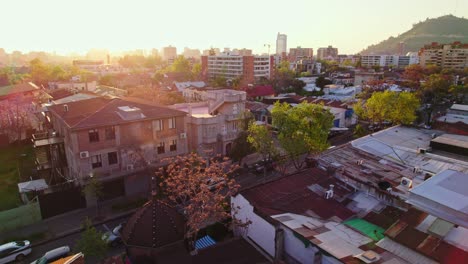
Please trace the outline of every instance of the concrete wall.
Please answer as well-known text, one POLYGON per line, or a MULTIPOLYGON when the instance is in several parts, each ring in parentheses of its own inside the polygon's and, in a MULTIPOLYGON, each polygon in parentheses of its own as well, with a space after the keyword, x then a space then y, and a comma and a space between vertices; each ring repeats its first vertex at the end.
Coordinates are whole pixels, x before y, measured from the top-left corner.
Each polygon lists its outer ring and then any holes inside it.
POLYGON ((231 197, 231 201, 235 206, 233 207, 240 207, 236 217, 244 222, 249 220, 253 223, 250 224, 244 237, 250 238, 252 240, 264 250, 268 254, 273 257, 275 256, 275 227, 253 212, 253 208, 251 204, 240 194, 235 197, 231 197))
POLYGON ((291 257, 296 261, 300 263, 307 264, 314 264, 315 254, 319 251, 315 246, 310 245, 306 248, 303 242, 298 239, 289 228, 283 226, 284 234, 284 249, 287 255, 291 257))

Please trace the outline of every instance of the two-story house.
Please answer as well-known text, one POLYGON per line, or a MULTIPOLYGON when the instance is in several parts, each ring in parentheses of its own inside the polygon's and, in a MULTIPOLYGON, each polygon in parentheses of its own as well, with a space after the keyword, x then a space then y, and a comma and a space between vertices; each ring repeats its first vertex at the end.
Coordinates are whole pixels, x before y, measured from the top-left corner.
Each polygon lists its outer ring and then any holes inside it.
POLYGON ((189 148, 192 151, 196 151, 202 155, 208 154, 211 155, 228 155, 232 147, 233 142, 239 133, 244 112, 245 112, 246 92, 227 89, 220 89, 216 90, 208 90, 204 91, 192 90, 196 95, 190 94, 190 96, 194 96, 203 102, 180 104, 174 105, 173 108, 186 112, 189 117, 187 121, 188 128, 189 148))
MULTIPOLYGON (((151 168, 161 166, 161 161, 165 158, 187 153, 186 113, 170 108, 126 100, 98 97, 85 100, 49 106, 50 119, 54 130, 54 136, 63 138, 63 146, 68 167, 64 174, 66 178, 76 180, 82 184, 91 177, 96 177, 105 182, 115 180, 120 180, 126 194, 144 191, 147 186, 140 186, 144 189, 134 186, 138 181, 134 175, 151 168)), ((146 178, 150 176, 143 173, 146 178)))

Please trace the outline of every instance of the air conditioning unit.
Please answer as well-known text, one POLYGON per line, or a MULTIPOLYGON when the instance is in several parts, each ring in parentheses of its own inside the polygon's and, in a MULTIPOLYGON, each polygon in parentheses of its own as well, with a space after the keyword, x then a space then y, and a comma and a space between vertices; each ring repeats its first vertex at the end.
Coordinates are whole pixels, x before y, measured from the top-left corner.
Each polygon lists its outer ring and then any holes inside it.
POLYGON ((85 158, 89 158, 89 152, 87 151, 83 151, 81 152, 80 153, 80 158, 83 158, 81 159, 85 158))
POLYGON ((424 171, 419 167, 414 167, 413 169, 413 173, 420 173, 424 171))
POLYGON ((402 177, 400 184, 403 186, 408 187, 406 188, 411 188, 412 186, 412 180, 405 177, 402 177))
POLYGON ((180 133, 180 137, 181 139, 185 139, 187 137, 186 133, 180 133))
POLYGON ((429 147, 430 148, 418 148, 418 153, 421 154, 426 154, 424 153, 429 152, 433 149, 429 147))
POLYGON ((128 172, 129 171, 130 171, 134 169, 134 165, 132 164, 128 164, 126 168, 128 172))

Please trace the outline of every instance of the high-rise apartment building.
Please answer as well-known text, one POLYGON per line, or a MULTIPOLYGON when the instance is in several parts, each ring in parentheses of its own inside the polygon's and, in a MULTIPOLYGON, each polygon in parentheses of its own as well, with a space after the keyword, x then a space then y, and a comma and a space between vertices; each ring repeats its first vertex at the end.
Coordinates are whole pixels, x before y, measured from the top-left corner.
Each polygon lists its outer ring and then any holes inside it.
POLYGON ((338 54, 338 49, 331 46, 327 46, 329 47, 323 47, 318 49, 317 52, 317 59, 322 60, 334 60, 337 58, 338 54))
POLYGON ((384 67, 394 67, 403 68, 409 65, 414 64, 419 64, 419 57, 413 54, 409 54, 405 56, 391 55, 365 55, 361 56, 361 65, 365 67, 371 67, 375 66, 384 67))
POLYGON ((294 62, 301 59, 312 59, 313 57, 313 49, 311 48, 303 48, 299 46, 300 47, 294 48, 290 48, 288 59, 290 62, 294 62))
POLYGON ((455 42, 451 44, 439 44, 435 42, 429 45, 425 45, 419 52, 420 58, 420 62, 421 66, 431 65, 435 65, 444 68, 463 69, 468 67, 468 43, 463 44, 459 42, 455 42))
POLYGON ((254 55, 245 55, 243 56, 237 53, 222 53, 218 55, 202 56, 202 73, 206 79, 212 79, 221 76, 227 79, 241 78, 242 85, 250 84, 263 77, 270 79, 273 75, 274 61, 273 56, 261 55, 262 56, 254 55))
POLYGON ((177 51, 176 47, 168 46, 170 47, 165 47, 163 48, 163 52, 162 56, 164 61, 174 60, 177 56, 177 51))
POLYGON ((287 36, 286 34, 282 34, 278 33, 276 43, 276 54, 278 55, 282 55, 287 52, 287 36))

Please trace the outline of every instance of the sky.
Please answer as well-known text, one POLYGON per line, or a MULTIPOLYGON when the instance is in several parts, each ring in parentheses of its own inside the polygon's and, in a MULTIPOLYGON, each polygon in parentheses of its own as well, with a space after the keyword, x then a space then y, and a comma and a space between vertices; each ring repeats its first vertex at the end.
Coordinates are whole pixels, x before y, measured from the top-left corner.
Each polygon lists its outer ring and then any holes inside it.
POLYGON ((233 0, 229 1, 221 0, 126 0, 77 0, 73 1, 59 0, 2 0, 0 20, 1 29, 0 46, 8 52, 18 50, 23 52, 36 51, 56 52, 63 55, 72 52, 83 53, 92 48, 107 49, 111 51, 120 51, 140 49, 148 50, 171 45, 177 47, 179 54, 186 47, 203 50, 211 47, 224 48, 244 48, 253 49, 254 53, 268 53, 268 47, 264 44, 270 44, 270 53, 274 53, 277 33, 284 33, 288 36, 287 48, 300 46, 315 49, 332 45, 338 48, 340 54, 354 54, 370 45, 409 30, 413 24, 426 19, 451 14, 468 19, 468 0, 310 0, 233 0))

